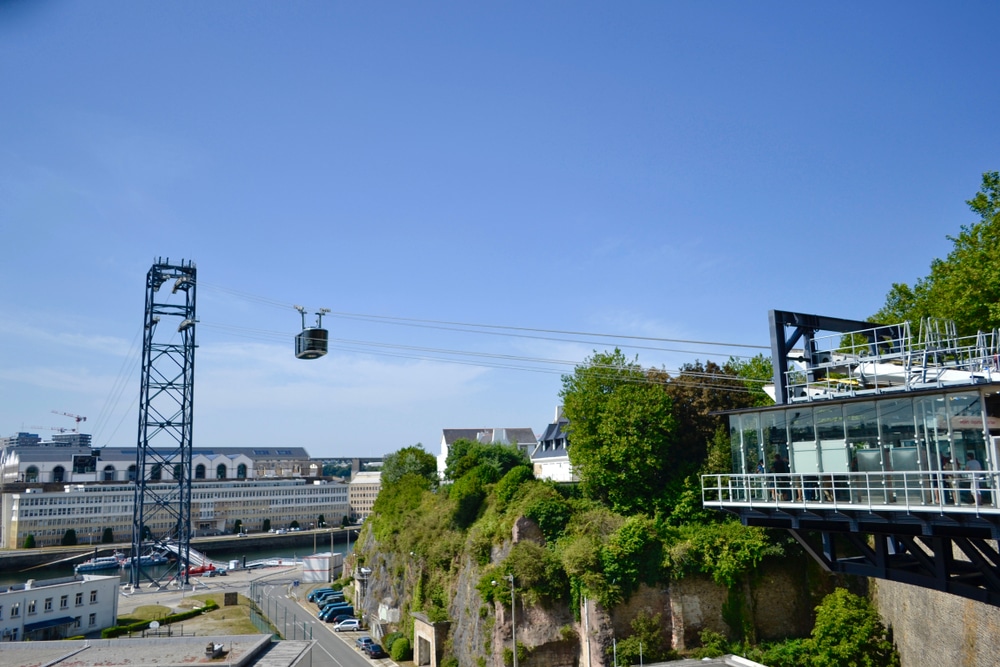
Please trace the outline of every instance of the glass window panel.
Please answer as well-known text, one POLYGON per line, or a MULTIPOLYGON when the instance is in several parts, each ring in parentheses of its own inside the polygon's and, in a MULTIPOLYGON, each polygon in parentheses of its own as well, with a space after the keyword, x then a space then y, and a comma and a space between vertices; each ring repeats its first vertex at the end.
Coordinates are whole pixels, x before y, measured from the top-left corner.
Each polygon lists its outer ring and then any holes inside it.
POLYGON ((954 456, 960 468, 965 468, 970 455, 985 468, 986 454, 983 421, 983 404, 979 393, 965 393, 951 394, 947 395, 947 403, 954 449, 954 456))
POLYGON ((813 412, 812 408, 801 408, 799 409, 786 411, 790 440, 792 444, 809 442, 814 444, 816 440, 813 419, 813 412))
POLYGON ((938 470, 942 468, 942 457, 947 456, 950 451, 948 422, 946 401, 944 395, 921 396, 914 400, 914 410, 917 429, 917 440, 919 445, 921 460, 920 465, 922 470, 938 470))
POLYGON ((767 471, 770 472, 775 455, 779 455, 787 461, 788 457, 788 436, 785 410, 779 410, 761 413, 761 427, 764 455, 764 460, 767 471))
POLYGON ((789 436, 792 453, 790 464, 791 471, 797 473, 812 473, 818 470, 819 462, 816 450, 816 441, 813 417, 813 409, 808 407, 800 408, 786 411, 789 436))
POLYGON ((742 470, 741 444, 740 419, 740 415, 730 415, 730 436, 732 463, 732 470, 737 473, 742 472, 747 472, 742 470))
POLYGON ((741 420, 742 439, 744 458, 744 471, 747 473, 754 473, 758 471, 758 464, 761 456, 760 449, 759 419, 760 415, 757 413, 743 414, 741 420))
POLYGON ((842 409, 840 405, 832 405, 816 408, 815 413, 815 421, 817 437, 821 441, 837 440, 843 441, 845 437, 844 420, 842 409))
POLYGON ((916 446, 916 429, 914 421, 913 401, 909 398, 882 400, 877 403, 878 407, 883 447, 916 446))
POLYGON ((845 429, 849 442, 857 448, 876 448, 878 444, 878 426, 877 411, 874 402, 847 403, 844 408, 845 429))

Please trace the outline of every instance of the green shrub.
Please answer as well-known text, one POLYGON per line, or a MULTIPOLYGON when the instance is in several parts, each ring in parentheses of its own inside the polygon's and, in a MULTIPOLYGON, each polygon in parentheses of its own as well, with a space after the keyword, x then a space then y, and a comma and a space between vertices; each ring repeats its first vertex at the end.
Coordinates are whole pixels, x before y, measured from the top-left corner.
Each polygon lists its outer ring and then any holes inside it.
POLYGON ((676 579, 688 574, 697 573, 709 575, 716 583, 731 588, 741 581, 745 574, 760 564, 765 557, 784 554, 784 550, 769 537, 766 530, 758 527, 746 527, 734 520, 720 523, 704 524, 687 524, 677 529, 664 561, 676 579))
MULTIPOLYGON (((668 660, 676 657, 664 638, 661 627, 661 615, 650 616, 647 612, 643 611, 636 616, 631 625, 633 631, 631 635, 623 640, 617 642, 617 658, 619 663, 627 665, 638 664, 641 658, 643 662, 656 662, 668 660)), ((613 648, 609 648, 610 655, 613 648)))
POLYGON ((409 640, 404 637, 400 637, 393 642, 389 651, 391 659, 397 662, 412 660, 413 652, 409 640))
POLYGON ((25 536, 23 543, 22 548, 26 549, 35 548, 36 544, 35 538, 33 534, 29 534, 25 536))
POLYGON ((76 532, 74 528, 68 528, 65 532, 63 537, 61 541, 62 546, 74 546, 78 544, 76 532))
POLYGON ((693 653, 693 657, 697 659, 714 658, 733 652, 725 635, 707 629, 700 632, 700 639, 702 646, 696 649, 693 653))
POLYGON ((817 615, 810 642, 813 656, 812 664, 833 667, 897 667, 900 663, 889 633, 882 623, 878 613, 867 599, 853 594, 844 589, 838 589, 826 596, 816 609, 817 615))
POLYGON ((387 634, 382 638, 381 642, 384 648, 388 651, 390 650, 395 641, 404 637, 403 633, 399 632, 392 632, 387 634))
POLYGON ((531 468, 525 465, 521 465, 513 468, 498 482, 495 488, 495 494, 498 505, 502 508, 511 501, 524 484, 535 479, 531 468))
POLYGON ((455 503, 452 512, 452 523, 457 528, 463 530, 469 527, 477 518, 483 502, 486 497, 486 485, 495 481, 496 469, 484 464, 474 468, 464 475, 452 485, 450 496, 455 503))
POLYGON ((525 509, 524 515, 535 522, 539 527, 547 542, 553 542, 562 535, 572 514, 571 505, 556 494, 554 496, 538 499, 525 509))

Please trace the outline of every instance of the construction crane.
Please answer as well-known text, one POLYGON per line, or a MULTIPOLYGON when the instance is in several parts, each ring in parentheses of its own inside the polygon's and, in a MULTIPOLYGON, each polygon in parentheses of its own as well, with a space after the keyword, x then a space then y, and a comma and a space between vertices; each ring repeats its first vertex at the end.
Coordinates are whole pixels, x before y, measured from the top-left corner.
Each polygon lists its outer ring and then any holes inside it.
POLYGON ((56 431, 60 433, 74 432, 74 429, 63 427, 55 427, 33 426, 28 427, 32 429, 47 430, 56 431))
POLYGON ((52 413, 69 417, 75 419, 76 423, 76 427, 72 429, 66 429, 71 432, 75 433, 79 432, 79 424, 87 419, 85 416, 81 416, 65 412, 55 410, 51 410, 52 413))

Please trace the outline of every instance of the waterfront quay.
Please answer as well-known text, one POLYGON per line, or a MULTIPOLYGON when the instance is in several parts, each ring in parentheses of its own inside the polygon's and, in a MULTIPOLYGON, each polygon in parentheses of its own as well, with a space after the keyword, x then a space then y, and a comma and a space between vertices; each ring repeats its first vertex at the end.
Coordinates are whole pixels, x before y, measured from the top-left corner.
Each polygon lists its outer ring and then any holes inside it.
MULTIPOLYGON (((346 551, 351 539, 357 535, 358 526, 342 528, 294 531, 283 534, 265 533, 251 533, 243 537, 228 535, 195 538, 191 540, 192 547, 209 556, 215 553, 243 550, 249 553, 265 550, 288 549, 304 554, 315 551, 346 551)), ((82 557, 93 554, 95 549, 103 553, 117 550, 124 553, 130 551, 132 543, 115 543, 111 544, 80 544, 73 546, 66 546, 0 550, 0 571, 9 573, 23 571, 25 579, 32 578, 32 571, 27 568, 38 568, 61 561, 66 562, 76 556, 82 557)))

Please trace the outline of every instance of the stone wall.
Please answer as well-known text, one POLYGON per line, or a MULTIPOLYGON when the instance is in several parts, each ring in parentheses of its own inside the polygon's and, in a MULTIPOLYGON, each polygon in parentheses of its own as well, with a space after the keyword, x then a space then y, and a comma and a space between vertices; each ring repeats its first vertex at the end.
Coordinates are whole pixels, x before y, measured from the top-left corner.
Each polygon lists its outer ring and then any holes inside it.
POLYGON ((1000 608, 937 591, 884 580, 872 580, 873 599, 885 624, 892 630, 894 641, 900 654, 902 667, 923 667, 927 665, 947 665, 957 667, 992 667, 1000 661, 1000 608))

